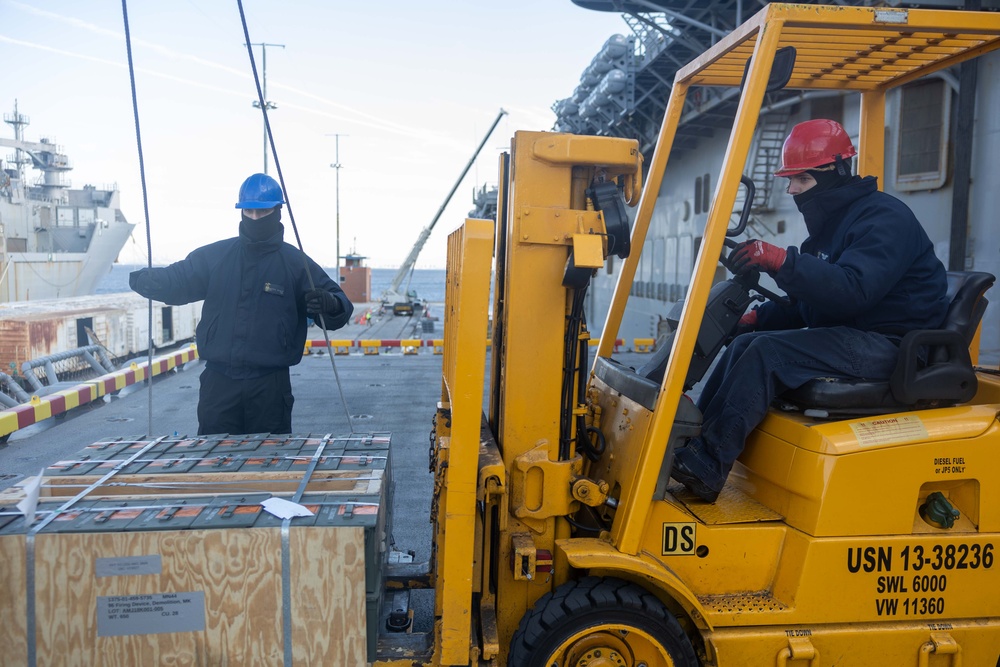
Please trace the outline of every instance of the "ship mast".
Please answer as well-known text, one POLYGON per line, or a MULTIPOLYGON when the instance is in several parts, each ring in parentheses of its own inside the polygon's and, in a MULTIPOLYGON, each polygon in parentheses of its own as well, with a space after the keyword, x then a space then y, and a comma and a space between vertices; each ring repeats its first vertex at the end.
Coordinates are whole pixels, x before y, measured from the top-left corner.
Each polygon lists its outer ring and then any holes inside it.
MULTIPOLYGON (((250 46, 262 46, 262 65, 263 81, 262 94, 264 107, 267 111, 277 109, 277 105, 273 102, 267 99, 267 82, 266 51, 268 46, 275 47, 286 48, 283 44, 262 43, 251 43, 250 46)), ((263 129, 263 152, 264 174, 268 174, 268 139, 266 117, 263 129)), ((260 101, 254 100, 252 104, 254 108, 260 109, 261 105, 260 101)))
MULTIPOLYGON (((24 141, 24 133, 23 128, 30 124, 30 118, 18 112, 18 106, 17 99, 14 100, 14 110, 13 114, 4 114, 4 122, 10 125, 14 128, 15 141, 19 144, 24 141)), ((12 163, 17 170, 19 179, 23 182, 25 177, 24 166, 31 163, 31 159, 23 155, 20 147, 16 145, 14 157, 7 160, 12 163)))

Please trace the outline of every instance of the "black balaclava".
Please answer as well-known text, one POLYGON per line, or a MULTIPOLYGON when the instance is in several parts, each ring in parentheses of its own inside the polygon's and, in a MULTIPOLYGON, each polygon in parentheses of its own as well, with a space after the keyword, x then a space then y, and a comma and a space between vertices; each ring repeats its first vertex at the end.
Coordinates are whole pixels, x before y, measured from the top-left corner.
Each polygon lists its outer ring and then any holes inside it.
POLYGON ((816 180, 816 185, 804 192, 792 196, 799 211, 802 212, 803 206, 819 194, 847 184, 852 180, 850 165, 846 160, 838 159, 838 162, 818 168, 805 171, 816 180))
POLYGON ((280 223, 281 217, 281 206, 274 209, 270 214, 256 220, 248 217, 244 211, 239 229, 241 235, 253 242, 259 242, 269 239, 281 231, 282 227, 280 223))

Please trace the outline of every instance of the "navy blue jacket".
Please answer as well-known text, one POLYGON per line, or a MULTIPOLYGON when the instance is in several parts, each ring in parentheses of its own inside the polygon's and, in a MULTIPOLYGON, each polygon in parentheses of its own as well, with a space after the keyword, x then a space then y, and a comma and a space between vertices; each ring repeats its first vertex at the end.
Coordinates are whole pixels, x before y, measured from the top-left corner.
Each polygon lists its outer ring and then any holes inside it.
POLYGON ((317 264, 297 248, 283 241, 283 226, 281 231, 267 240, 255 242, 244 236, 219 241, 194 250, 183 260, 165 267, 143 269, 130 274, 130 287, 141 295, 175 306, 204 299, 201 318, 196 333, 199 355, 208 365, 234 379, 252 378, 299 363, 303 353, 307 327, 304 295, 311 290, 309 275, 316 288, 331 292, 344 307, 337 316, 323 315, 326 329, 338 329, 349 321, 354 307, 336 282, 317 264))
POLYGON ((948 307, 946 270, 934 253, 933 245, 913 213, 903 202, 878 190, 875 177, 867 177, 819 194, 802 207, 810 235, 801 245, 801 250, 789 247, 786 261, 773 278, 792 300, 792 307, 785 307, 769 302, 758 309, 758 330, 769 330, 829 326, 846 326, 900 337, 910 330, 938 328, 943 322, 948 307))

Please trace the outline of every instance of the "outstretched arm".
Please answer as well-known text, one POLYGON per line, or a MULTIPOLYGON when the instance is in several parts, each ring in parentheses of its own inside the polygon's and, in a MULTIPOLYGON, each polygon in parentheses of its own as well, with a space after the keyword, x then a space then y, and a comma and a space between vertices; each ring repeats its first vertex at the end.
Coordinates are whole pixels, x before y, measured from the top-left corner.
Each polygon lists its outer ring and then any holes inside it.
POLYGON ((209 268, 198 249, 193 252, 185 259, 165 267, 144 268, 130 273, 129 285, 132 290, 147 298, 157 300, 170 305, 180 305, 204 299, 206 294, 209 268))

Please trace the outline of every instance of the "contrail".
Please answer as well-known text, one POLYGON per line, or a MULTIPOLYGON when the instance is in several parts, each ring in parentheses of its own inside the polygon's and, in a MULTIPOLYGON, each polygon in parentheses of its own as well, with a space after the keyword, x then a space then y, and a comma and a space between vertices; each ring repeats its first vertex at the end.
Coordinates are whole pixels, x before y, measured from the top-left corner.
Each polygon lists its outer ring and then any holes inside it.
MULTIPOLYGON (((407 126, 278 82, 272 82, 272 88, 294 94, 330 106, 358 117, 351 118, 282 101, 284 105, 309 113, 333 119, 356 123, 368 127, 414 138, 431 139, 452 143, 452 138, 440 135, 435 139, 433 134, 425 129, 407 126)), ((245 71, 185 53, 181 53, 159 44, 136 38, 133 42, 166 57, 212 68, 243 79, 252 79, 252 75, 245 71)), ((68 24, 90 32, 123 40, 123 33, 102 27, 84 20, 41 9, 18 2, 8 2, 13 6, 28 13, 44 18, 68 24)), ((0 35, 0 39, 9 43, 118 67, 125 67, 121 63, 84 54, 76 53, 14 39, 0 35)), ((215 86, 146 69, 137 69, 143 73, 204 89, 218 90, 225 93, 245 97, 246 93, 229 90, 220 90, 215 86)), ((454 142, 456 148, 460 147, 459 142, 454 142)))
MULTIPOLYGON (((461 147, 459 143, 448 137, 435 137, 428 131, 416 128, 411 128, 386 121, 366 114, 361 118, 338 114, 297 104, 279 99, 282 106, 325 118, 354 123, 362 126, 413 138, 453 143, 456 148, 461 147)), ((27 48, 35 49, 67 57, 101 64, 121 69, 126 69, 126 64, 116 61, 21 40, 0 34, 0 41, 27 48)), ((221 88, 215 84, 209 84, 137 66, 136 72, 185 85, 241 98, 248 98, 247 91, 221 88)), ((341 105, 326 101, 333 106, 351 110, 341 105)), ((293 88, 284 87, 292 92, 300 93, 293 88)), ((306 94, 306 96, 325 101, 320 98, 306 94)))
MULTIPOLYGON (((127 66, 123 63, 112 60, 52 47, 45 45, 23 41, 0 34, 0 42, 5 42, 15 45, 48 52, 68 57, 102 64, 121 69, 127 69, 127 66)), ((191 86, 245 97, 245 93, 238 91, 221 89, 216 85, 211 85, 143 68, 135 68, 139 72, 191 86)))

